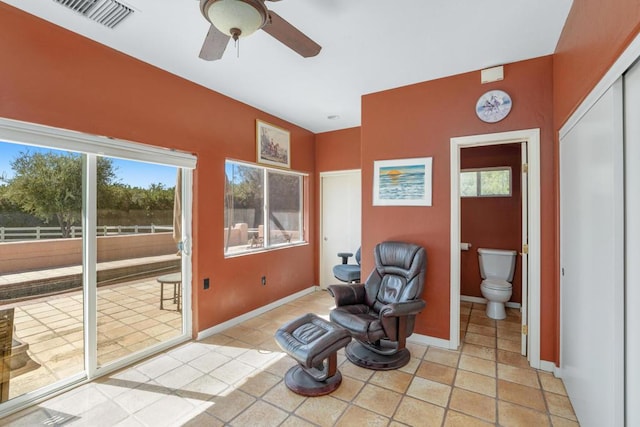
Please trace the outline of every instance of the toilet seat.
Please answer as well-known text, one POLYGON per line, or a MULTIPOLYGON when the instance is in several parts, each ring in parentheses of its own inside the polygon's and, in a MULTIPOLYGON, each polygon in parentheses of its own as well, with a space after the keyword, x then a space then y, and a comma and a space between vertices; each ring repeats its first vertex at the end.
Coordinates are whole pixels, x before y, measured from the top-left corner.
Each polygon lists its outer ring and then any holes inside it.
POLYGON ((511 290, 512 288, 512 284, 507 281, 498 279, 484 279, 481 285, 489 289, 501 291, 502 290, 506 291, 507 290, 511 290))

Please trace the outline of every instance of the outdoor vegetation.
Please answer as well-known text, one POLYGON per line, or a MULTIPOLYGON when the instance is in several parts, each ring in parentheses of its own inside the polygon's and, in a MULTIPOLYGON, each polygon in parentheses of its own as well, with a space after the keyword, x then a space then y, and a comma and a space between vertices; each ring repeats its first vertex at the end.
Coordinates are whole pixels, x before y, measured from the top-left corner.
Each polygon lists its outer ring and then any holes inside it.
MULTIPOLYGON (((7 227, 59 226, 62 232, 62 237, 70 237, 71 227, 81 223, 82 197, 82 163, 80 155, 73 153, 33 153, 26 151, 19 154, 11 163, 13 174, 12 178, 0 177, 0 226, 7 227)), ((118 181, 117 170, 110 158, 98 157, 97 161, 98 215, 98 225, 132 225, 171 224, 174 199, 174 187, 167 188, 162 184, 153 184, 146 188, 133 187, 118 181)))
MULTIPOLYGON (((227 160, 225 171, 225 231, 227 235, 225 241, 225 253, 230 247, 232 228, 238 224, 246 224, 249 230, 255 230, 262 226, 269 237, 269 245, 302 240, 301 225, 302 197, 302 176, 298 174, 280 172, 274 169, 240 163, 227 160)), ((262 235, 257 235, 259 246, 262 247, 262 235)), ((245 240, 240 244, 247 245, 245 240)))
POLYGON ((480 197, 503 196, 511 196, 511 169, 507 167, 503 168, 494 168, 465 170, 461 171, 460 178, 460 193, 462 197, 480 197))

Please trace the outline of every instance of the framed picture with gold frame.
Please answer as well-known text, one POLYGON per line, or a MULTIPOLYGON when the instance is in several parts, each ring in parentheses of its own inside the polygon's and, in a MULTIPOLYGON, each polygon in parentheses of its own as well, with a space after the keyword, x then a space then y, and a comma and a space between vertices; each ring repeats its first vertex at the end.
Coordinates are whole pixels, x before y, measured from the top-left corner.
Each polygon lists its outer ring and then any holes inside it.
POLYGON ((291 155, 290 148, 290 133, 286 130, 260 120, 256 120, 257 162, 264 164, 286 168, 290 168, 290 159, 291 155))

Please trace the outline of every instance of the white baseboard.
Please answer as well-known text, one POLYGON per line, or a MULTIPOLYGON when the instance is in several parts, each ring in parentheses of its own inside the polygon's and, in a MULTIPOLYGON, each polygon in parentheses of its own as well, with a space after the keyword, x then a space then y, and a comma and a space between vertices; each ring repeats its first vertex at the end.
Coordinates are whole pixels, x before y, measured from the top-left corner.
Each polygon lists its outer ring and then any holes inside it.
MULTIPOLYGON (((460 297, 460 301, 470 302, 475 303, 484 304, 488 303, 486 299, 481 297, 469 296, 461 295, 460 297)), ((516 302, 508 302, 504 305, 509 308, 521 308, 521 304, 516 302)))
POLYGON ((554 362, 540 360, 540 365, 539 369, 544 371, 553 373, 555 377, 561 378, 561 374, 560 369, 556 366, 554 362))
POLYGON ((451 349, 450 346, 451 345, 449 340, 442 339, 424 335, 413 333, 411 336, 407 337, 407 342, 413 343, 425 346, 434 346, 446 349, 451 349))
POLYGON ((246 313, 242 315, 219 324, 199 332, 195 340, 201 340, 221 332, 273 309, 295 300, 303 296, 321 289, 317 286, 311 286, 311 287, 298 292, 246 313))
POLYGON ((487 302, 486 298, 472 296, 460 295, 460 301, 469 302, 473 303, 486 304, 487 302))

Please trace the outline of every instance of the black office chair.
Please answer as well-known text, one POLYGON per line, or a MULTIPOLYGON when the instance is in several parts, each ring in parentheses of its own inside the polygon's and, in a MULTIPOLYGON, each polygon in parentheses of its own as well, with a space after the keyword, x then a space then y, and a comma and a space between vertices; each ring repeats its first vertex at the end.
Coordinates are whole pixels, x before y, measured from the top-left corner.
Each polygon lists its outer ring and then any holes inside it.
POLYGON ((338 257, 342 258, 342 263, 334 266, 333 271, 334 276, 340 281, 348 283, 359 283, 361 276, 361 250, 359 247, 354 257, 357 263, 358 264, 349 264, 348 259, 354 254, 352 253, 344 252, 338 253, 338 257))

